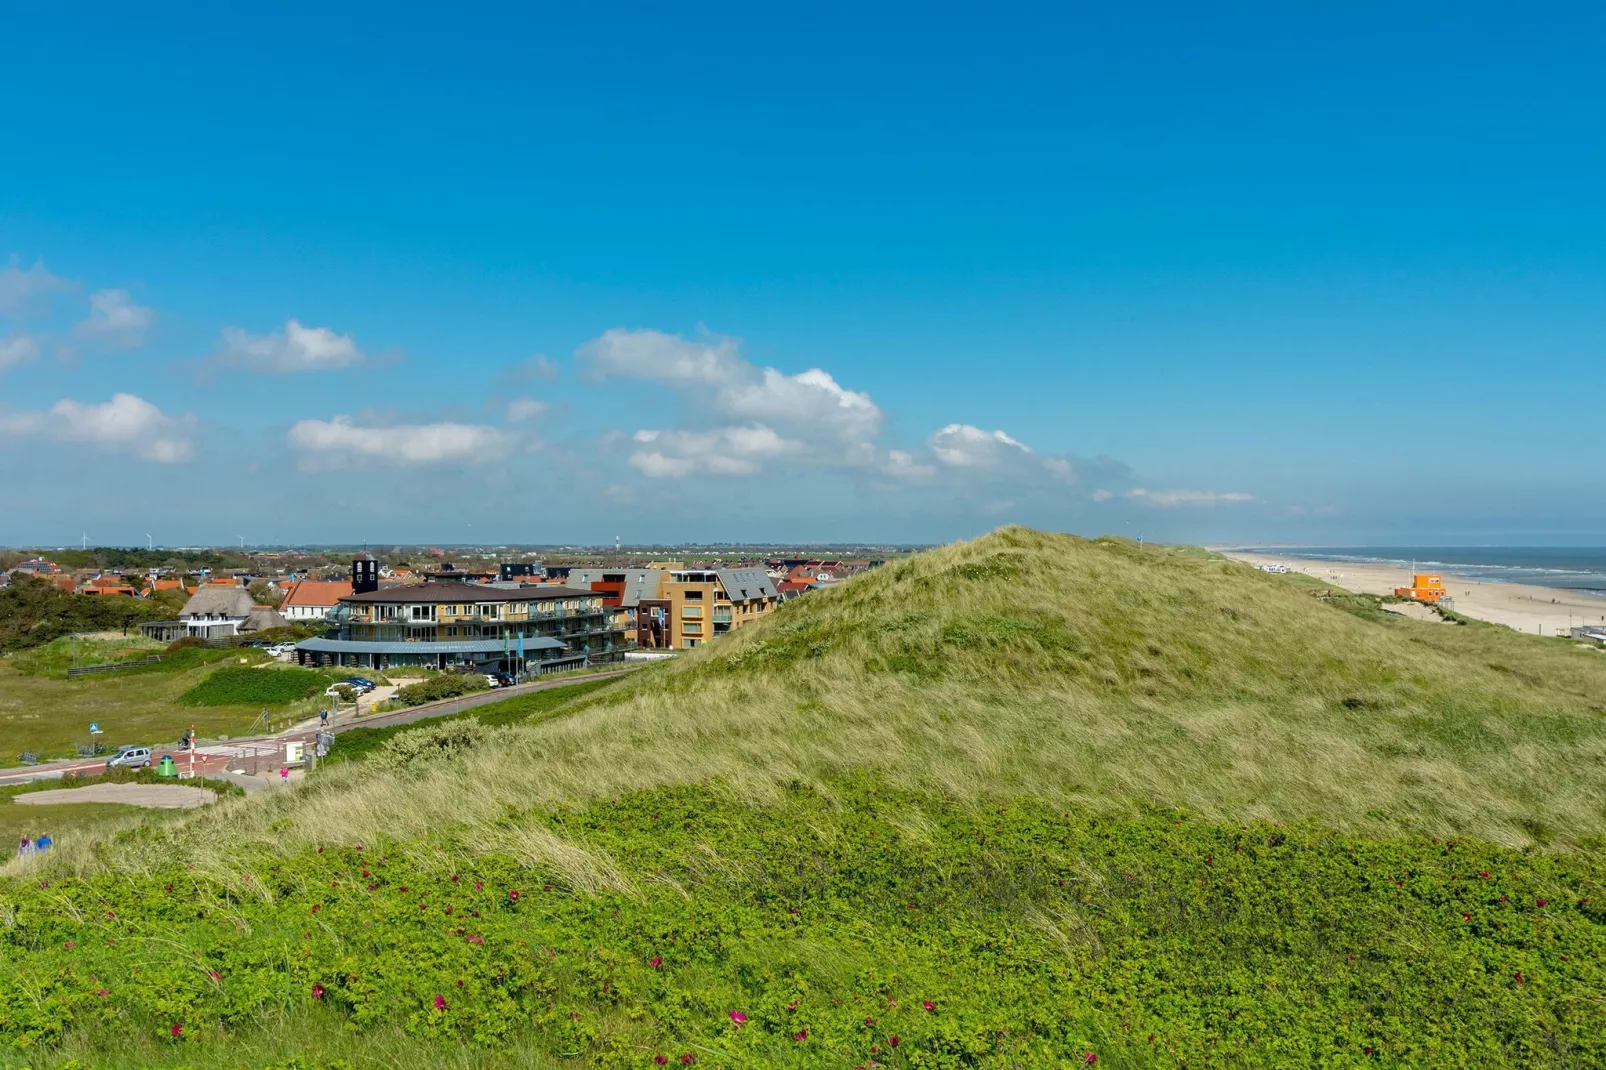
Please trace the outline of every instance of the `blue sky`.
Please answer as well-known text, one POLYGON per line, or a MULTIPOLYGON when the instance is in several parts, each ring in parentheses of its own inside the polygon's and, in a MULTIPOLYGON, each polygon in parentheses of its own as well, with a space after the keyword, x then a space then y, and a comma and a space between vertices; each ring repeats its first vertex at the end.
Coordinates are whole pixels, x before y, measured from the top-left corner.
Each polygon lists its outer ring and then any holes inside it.
POLYGON ((253 541, 950 540, 1007 522, 1191 541, 1606 543, 1606 467, 1599 456, 1606 367, 1606 101, 1597 75, 1606 21, 1586 6, 1304 13, 1281 6, 821 7, 788 16, 739 7, 444 11, 396 5, 252 12, 0 8, 0 146, 0 543, 253 541))

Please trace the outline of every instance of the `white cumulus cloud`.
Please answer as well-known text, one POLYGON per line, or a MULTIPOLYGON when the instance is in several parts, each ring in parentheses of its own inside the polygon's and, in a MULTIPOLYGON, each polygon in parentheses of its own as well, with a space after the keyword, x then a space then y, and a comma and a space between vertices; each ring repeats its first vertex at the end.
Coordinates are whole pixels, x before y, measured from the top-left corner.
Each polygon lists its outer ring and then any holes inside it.
POLYGON ((539 416, 548 411, 549 407, 546 403, 536 399, 528 398, 517 398, 509 402, 506 412, 506 420, 510 423, 522 422, 539 416))
POLYGON ((503 459, 516 444, 516 436, 494 427, 445 421, 425 424, 399 424, 380 426, 362 426, 346 415, 338 415, 330 420, 304 419, 291 426, 287 438, 290 447, 302 455, 303 465, 312 469, 375 466, 413 467, 440 464, 473 464, 503 459))
POLYGON ((155 317, 151 308, 135 304, 127 291, 116 289, 95 291, 88 297, 91 308, 90 316, 75 327, 74 332, 78 337, 99 340, 116 346, 133 347, 144 344, 147 331, 155 317))
POLYGON ((631 438, 635 445, 629 457, 629 464, 645 475, 654 478, 678 478, 695 474, 722 476, 744 476, 758 474, 763 460, 797 454, 804 449, 804 444, 784 438, 768 427, 757 425, 748 427, 730 427, 701 432, 665 430, 640 430, 631 438))
POLYGON ((597 378, 620 377, 644 379, 674 386, 720 385, 744 374, 753 367, 739 355, 739 343, 734 339, 720 338, 708 343, 689 341, 679 336, 648 329, 636 330, 613 328, 579 348, 578 357, 590 375, 597 378))
POLYGON ((341 335, 326 327, 305 327, 298 320, 290 319, 282 331, 256 336, 238 327, 224 327, 217 359, 219 363, 258 372, 285 373, 338 370, 364 362, 365 356, 350 335, 341 335))
POLYGON ((23 335, 0 339, 0 373, 11 367, 36 359, 39 351, 38 344, 33 338, 23 335))
POLYGON ((1031 448, 1001 430, 988 432, 972 425, 952 423, 936 431, 927 441, 932 453, 941 464, 954 468, 993 468, 1032 454, 1031 448))
POLYGON ((160 463, 175 463, 190 460, 194 454, 192 439, 194 421, 192 417, 169 415, 150 402, 131 394, 119 393, 103 404, 85 404, 72 399, 61 399, 47 410, 22 411, 0 414, 0 432, 21 436, 38 437, 57 441, 88 443, 109 452, 126 452, 143 459, 160 463))
POLYGON ((0 269, 0 314, 23 314, 48 299, 51 294, 75 289, 75 283, 52 274, 40 259, 27 269, 20 268, 18 260, 14 255, 7 266, 0 269))
POLYGON ((723 388, 716 398, 716 407, 727 416, 773 424, 792 424, 829 433, 850 442, 869 441, 880 433, 883 415, 867 394, 843 389, 829 373, 815 368, 790 377, 772 368, 765 368, 755 380, 730 385, 723 388))

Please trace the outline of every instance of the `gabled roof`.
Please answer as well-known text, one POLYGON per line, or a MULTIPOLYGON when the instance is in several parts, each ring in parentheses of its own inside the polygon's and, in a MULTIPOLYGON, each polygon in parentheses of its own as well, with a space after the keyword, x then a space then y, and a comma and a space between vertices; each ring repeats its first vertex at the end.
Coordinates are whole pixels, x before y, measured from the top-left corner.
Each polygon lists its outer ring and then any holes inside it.
POLYGON ((249 615, 255 603, 247 589, 235 585, 204 585, 186 602, 180 613, 181 617, 212 614, 227 617, 245 618, 249 615))
POLYGON ((660 597, 662 582, 666 574, 664 570, 649 568, 626 569, 590 568, 576 568, 569 571, 566 583, 572 587, 589 588, 593 583, 610 582, 605 578, 615 576, 622 577, 623 589, 620 600, 621 607, 636 607, 643 598, 654 599, 660 597))
POLYGON ((744 568, 742 569, 722 569, 716 570, 727 597, 733 602, 740 602, 776 597, 778 592, 764 568, 744 568))
POLYGON ((296 607, 330 608, 338 604, 341 598, 351 593, 351 582, 344 580, 331 581, 303 580, 292 585, 281 605, 281 610, 296 607))

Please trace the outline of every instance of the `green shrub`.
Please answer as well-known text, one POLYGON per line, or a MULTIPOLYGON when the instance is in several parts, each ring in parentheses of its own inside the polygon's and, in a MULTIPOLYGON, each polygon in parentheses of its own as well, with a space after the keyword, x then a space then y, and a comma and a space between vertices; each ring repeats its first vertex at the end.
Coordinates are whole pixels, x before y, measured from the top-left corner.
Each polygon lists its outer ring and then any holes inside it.
POLYGON ((487 728, 474 718, 451 720, 408 729, 389 739, 371 760, 382 768, 401 768, 428 761, 453 758, 494 739, 496 730, 487 728))
POLYGON ((1606 858, 1599 846, 1568 855, 1517 851, 1486 843, 1350 837, 1309 825, 1220 824, 1161 809, 1126 818, 1012 798, 981 806, 849 777, 746 806, 716 785, 653 789, 573 809, 511 810, 494 840, 328 845, 287 856, 243 854, 224 866, 71 877, 40 869, 0 885, 0 1050, 28 1064, 264 1066, 243 1053, 281 1037, 273 1066, 316 1065, 341 1033, 411 1047, 389 1065, 562 1065, 647 1068, 694 1053, 699 1065, 943 1067, 1188 1066, 1606 1066, 1606 858))
POLYGON ((480 674, 433 673, 418 683, 399 688, 392 698, 406 706, 415 706, 488 689, 489 685, 480 674))
POLYGON ((309 670, 294 668, 258 668, 227 666, 215 671, 180 697, 180 703, 191 706, 262 705, 280 705, 315 696, 327 687, 327 675, 309 670))

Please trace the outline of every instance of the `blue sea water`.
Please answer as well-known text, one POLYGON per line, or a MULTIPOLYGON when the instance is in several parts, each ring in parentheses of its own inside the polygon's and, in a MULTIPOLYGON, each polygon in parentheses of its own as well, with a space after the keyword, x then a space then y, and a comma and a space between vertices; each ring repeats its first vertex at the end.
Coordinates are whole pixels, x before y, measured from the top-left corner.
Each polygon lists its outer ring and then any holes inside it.
POLYGON ((1447 572, 1475 580, 1516 583, 1581 591, 1606 597, 1606 548, 1522 547, 1269 547, 1253 551, 1296 559, 1310 559, 1393 565, 1409 571, 1414 562, 1417 572, 1447 572))

